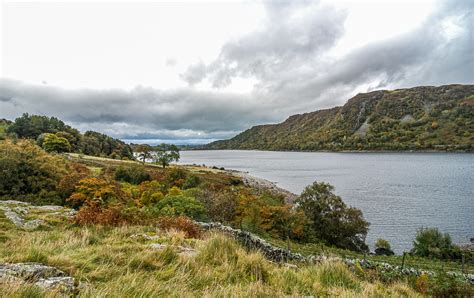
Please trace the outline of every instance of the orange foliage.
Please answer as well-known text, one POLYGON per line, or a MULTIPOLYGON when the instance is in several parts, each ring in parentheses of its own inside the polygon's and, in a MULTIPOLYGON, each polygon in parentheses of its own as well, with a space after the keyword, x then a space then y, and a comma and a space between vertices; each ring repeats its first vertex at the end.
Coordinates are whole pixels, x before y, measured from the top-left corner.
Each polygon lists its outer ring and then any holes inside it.
POLYGON ((134 224, 139 223, 139 219, 132 214, 126 214, 121 206, 109 206, 106 208, 102 208, 99 206, 84 206, 79 210, 74 219, 77 224, 83 225, 96 224, 118 226, 116 225, 134 224))
POLYGON ((104 205, 107 202, 117 198, 117 194, 116 193, 113 185, 102 179, 93 177, 91 178, 86 178, 79 181, 75 188, 75 191, 67 200, 80 205, 84 205, 92 207, 96 207, 104 205))
POLYGON ((158 227, 164 230, 172 230, 172 229, 185 232, 187 238, 200 238, 202 234, 202 229, 193 221, 189 218, 185 216, 179 216, 177 217, 160 217, 157 222, 158 227))

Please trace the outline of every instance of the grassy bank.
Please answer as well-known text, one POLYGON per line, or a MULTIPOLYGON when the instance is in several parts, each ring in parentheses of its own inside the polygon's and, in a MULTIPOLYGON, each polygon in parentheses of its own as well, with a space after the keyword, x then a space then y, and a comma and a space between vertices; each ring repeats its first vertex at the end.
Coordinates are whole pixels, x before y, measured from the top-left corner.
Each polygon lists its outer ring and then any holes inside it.
MULTIPOLYGON (((272 263, 264 259, 260 253, 246 251, 229 238, 218 234, 206 234, 200 239, 186 239, 183 233, 161 231, 152 227, 130 226, 110 228, 98 226, 82 227, 71 226, 67 223, 56 223, 52 226, 28 232, 16 228, 9 223, 0 212, 0 223, 3 231, 0 249, 0 262, 38 262, 56 267, 64 271, 85 285, 76 294, 80 297, 153 297, 157 296, 188 297, 233 296, 231 297, 304 295, 325 296, 329 295, 374 297, 387 296, 398 296, 415 297, 420 296, 405 283, 383 284, 377 281, 371 282, 359 277, 344 265, 339 263, 327 263, 317 266, 302 266, 298 269, 272 263), (195 254, 181 254, 176 247, 187 247, 195 250, 195 254), (153 243, 160 243, 167 246, 163 249, 154 249, 149 245, 153 243), (152 240, 133 236, 142 234, 157 236, 152 240)), ((11 286, 0 286, 0 296, 20 296, 27 297, 60 296, 56 291, 44 292, 36 287, 18 284, 11 286)))

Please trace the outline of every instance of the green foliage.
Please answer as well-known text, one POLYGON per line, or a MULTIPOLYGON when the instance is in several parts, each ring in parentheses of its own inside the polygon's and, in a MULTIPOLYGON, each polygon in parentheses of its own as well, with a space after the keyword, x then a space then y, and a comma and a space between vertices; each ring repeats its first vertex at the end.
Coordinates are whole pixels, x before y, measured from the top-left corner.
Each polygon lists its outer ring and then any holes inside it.
POLYGON ((82 137, 80 141, 80 151, 85 154, 89 155, 98 156, 110 156, 114 155, 123 158, 133 159, 133 153, 131 147, 122 141, 100 133, 92 131, 87 131, 82 137))
POLYGON ((155 207, 158 211, 160 215, 171 216, 177 216, 182 215, 201 220, 206 218, 206 211, 203 205, 193 197, 189 197, 182 194, 168 194, 165 198, 159 200, 155 207))
POLYGON ((417 231, 416 239, 413 243, 413 248, 411 252, 415 255, 423 257, 427 257, 443 259, 458 259, 461 257, 461 253, 458 247, 453 244, 450 235, 447 233, 442 233, 436 228, 422 228, 417 231))
POLYGON ((42 142, 42 148, 48 152, 55 152, 59 153, 66 152, 70 152, 71 150, 71 146, 69 142, 66 138, 62 137, 58 137, 57 135, 48 133, 44 135, 44 138, 42 142))
POLYGON ((65 160, 58 156, 52 156, 47 153, 30 141, 22 140, 15 143, 8 141, 4 141, 0 142, 0 171, 1 175, 0 184, 0 196, 6 196, 18 199, 30 201, 41 204, 57 204, 62 202, 57 190, 58 184, 62 177, 68 173, 68 166, 65 160))
POLYGON ((462 277, 458 277, 448 274, 444 271, 438 271, 435 276, 429 278, 428 283, 426 287, 426 294, 435 297, 472 297, 474 294, 474 288, 464 281, 462 277))
POLYGON ((179 150, 179 148, 174 145, 163 144, 153 147, 154 151, 152 155, 154 162, 161 165, 164 168, 174 161, 178 161, 180 157, 179 150))
POLYGON ((140 195, 140 203, 145 206, 149 206, 153 205, 157 203, 164 198, 164 187, 160 182, 156 181, 146 181, 141 184, 140 187, 141 194, 140 195))
POLYGON ((182 187, 184 188, 182 189, 188 189, 197 187, 201 182, 199 177, 194 175, 190 175, 188 176, 187 176, 185 181, 182 187))
POLYGON ((51 117, 35 115, 30 115, 26 113, 14 121, 7 129, 7 133, 15 135, 20 138, 25 138, 37 140, 38 145, 42 147, 46 137, 50 137, 50 142, 45 149, 57 152, 80 152, 88 155, 118 157, 122 158, 133 159, 133 155, 131 147, 122 141, 94 131, 88 131, 82 136, 78 130, 71 127, 55 117, 51 117), (70 144, 70 149, 65 145, 64 138, 70 144), (56 135, 60 141, 51 136, 51 134, 56 135))
POLYGON ((366 251, 368 248, 364 241, 367 234, 369 223, 364 220, 362 213, 358 208, 347 207, 340 197, 333 194, 333 186, 326 183, 321 183, 315 182, 311 185, 306 187, 296 202, 299 210, 303 211, 306 216, 311 222, 311 229, 315 236, 328 244, 343 248, 359 251, 366 251))
POLYGON ((63 122, 55 117, 51 117, 35 115, 30 115, 26 113, 20 117, 16 118, 14 122, 8 127, 7 132, 11 133, 15 133, 19 138, 26 138, 35 139, 43 133, 49 133, 66 132, 78 139, 79 133, 77 130, 67 125, 63 122))
POLYGON ((153 148, 150 146, 146 144, 142 144, 134 147, 134 151, 138 154, 137 159, 141 161, 143 163, 148 159, 152 159, 153 155, 152 157, 153 148))
POLYGON ((145 181, 147 181, 151 179, 150 175, 146 170, 144 167, 137 166, 133 166, 129 167, 119 166, 115 171, 115 180, 122 181, 138 185, 139 184, 145 181))
POLYGON ((380 238, 376 240, 375 245, 376 248, 381 248, 389 250, 391 249, 390 243, 387 240, 380 238))

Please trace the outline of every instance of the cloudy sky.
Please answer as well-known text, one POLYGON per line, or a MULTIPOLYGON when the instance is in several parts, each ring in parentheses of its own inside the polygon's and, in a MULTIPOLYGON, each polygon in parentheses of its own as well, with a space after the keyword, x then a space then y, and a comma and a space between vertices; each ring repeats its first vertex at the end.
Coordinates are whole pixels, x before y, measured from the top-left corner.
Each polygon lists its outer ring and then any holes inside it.
POLYGON ((371 90, 456 83, 474 83, 474 0, 448 1, 399 0, 395 1, 315 1, 173 2, 143 1, 139 2, 89 1, 52 2, 3 0, 1 5, 0 118, 13 119, 25 112, 58 117, 83 131, 93 129, 130 141, 154 143, 164 140, 179 143, 205 143, 217 139, 228 138, 253 125, 280 122, 290 115, 340 105, 353 95, 371 90))

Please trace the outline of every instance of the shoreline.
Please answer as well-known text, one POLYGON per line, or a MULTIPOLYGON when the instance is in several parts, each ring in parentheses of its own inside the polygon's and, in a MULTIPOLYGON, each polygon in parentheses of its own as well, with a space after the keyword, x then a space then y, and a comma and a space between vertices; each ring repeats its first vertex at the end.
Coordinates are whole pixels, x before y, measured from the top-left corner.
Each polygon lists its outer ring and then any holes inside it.
POLYGON ((274 152, 278 152, 301 153, 399 153, 403 154, 418 153, 424 153, 447 154, 445 153, 454 154, 473 154, 474 151, 458 150, 449 151, 449 150, 395 150, 338 150, 340 151, 332 150, 280 150, 258 149, 222 149, 210 148, 188 149, 183 148, 179 151, 251 151, 274 152))

